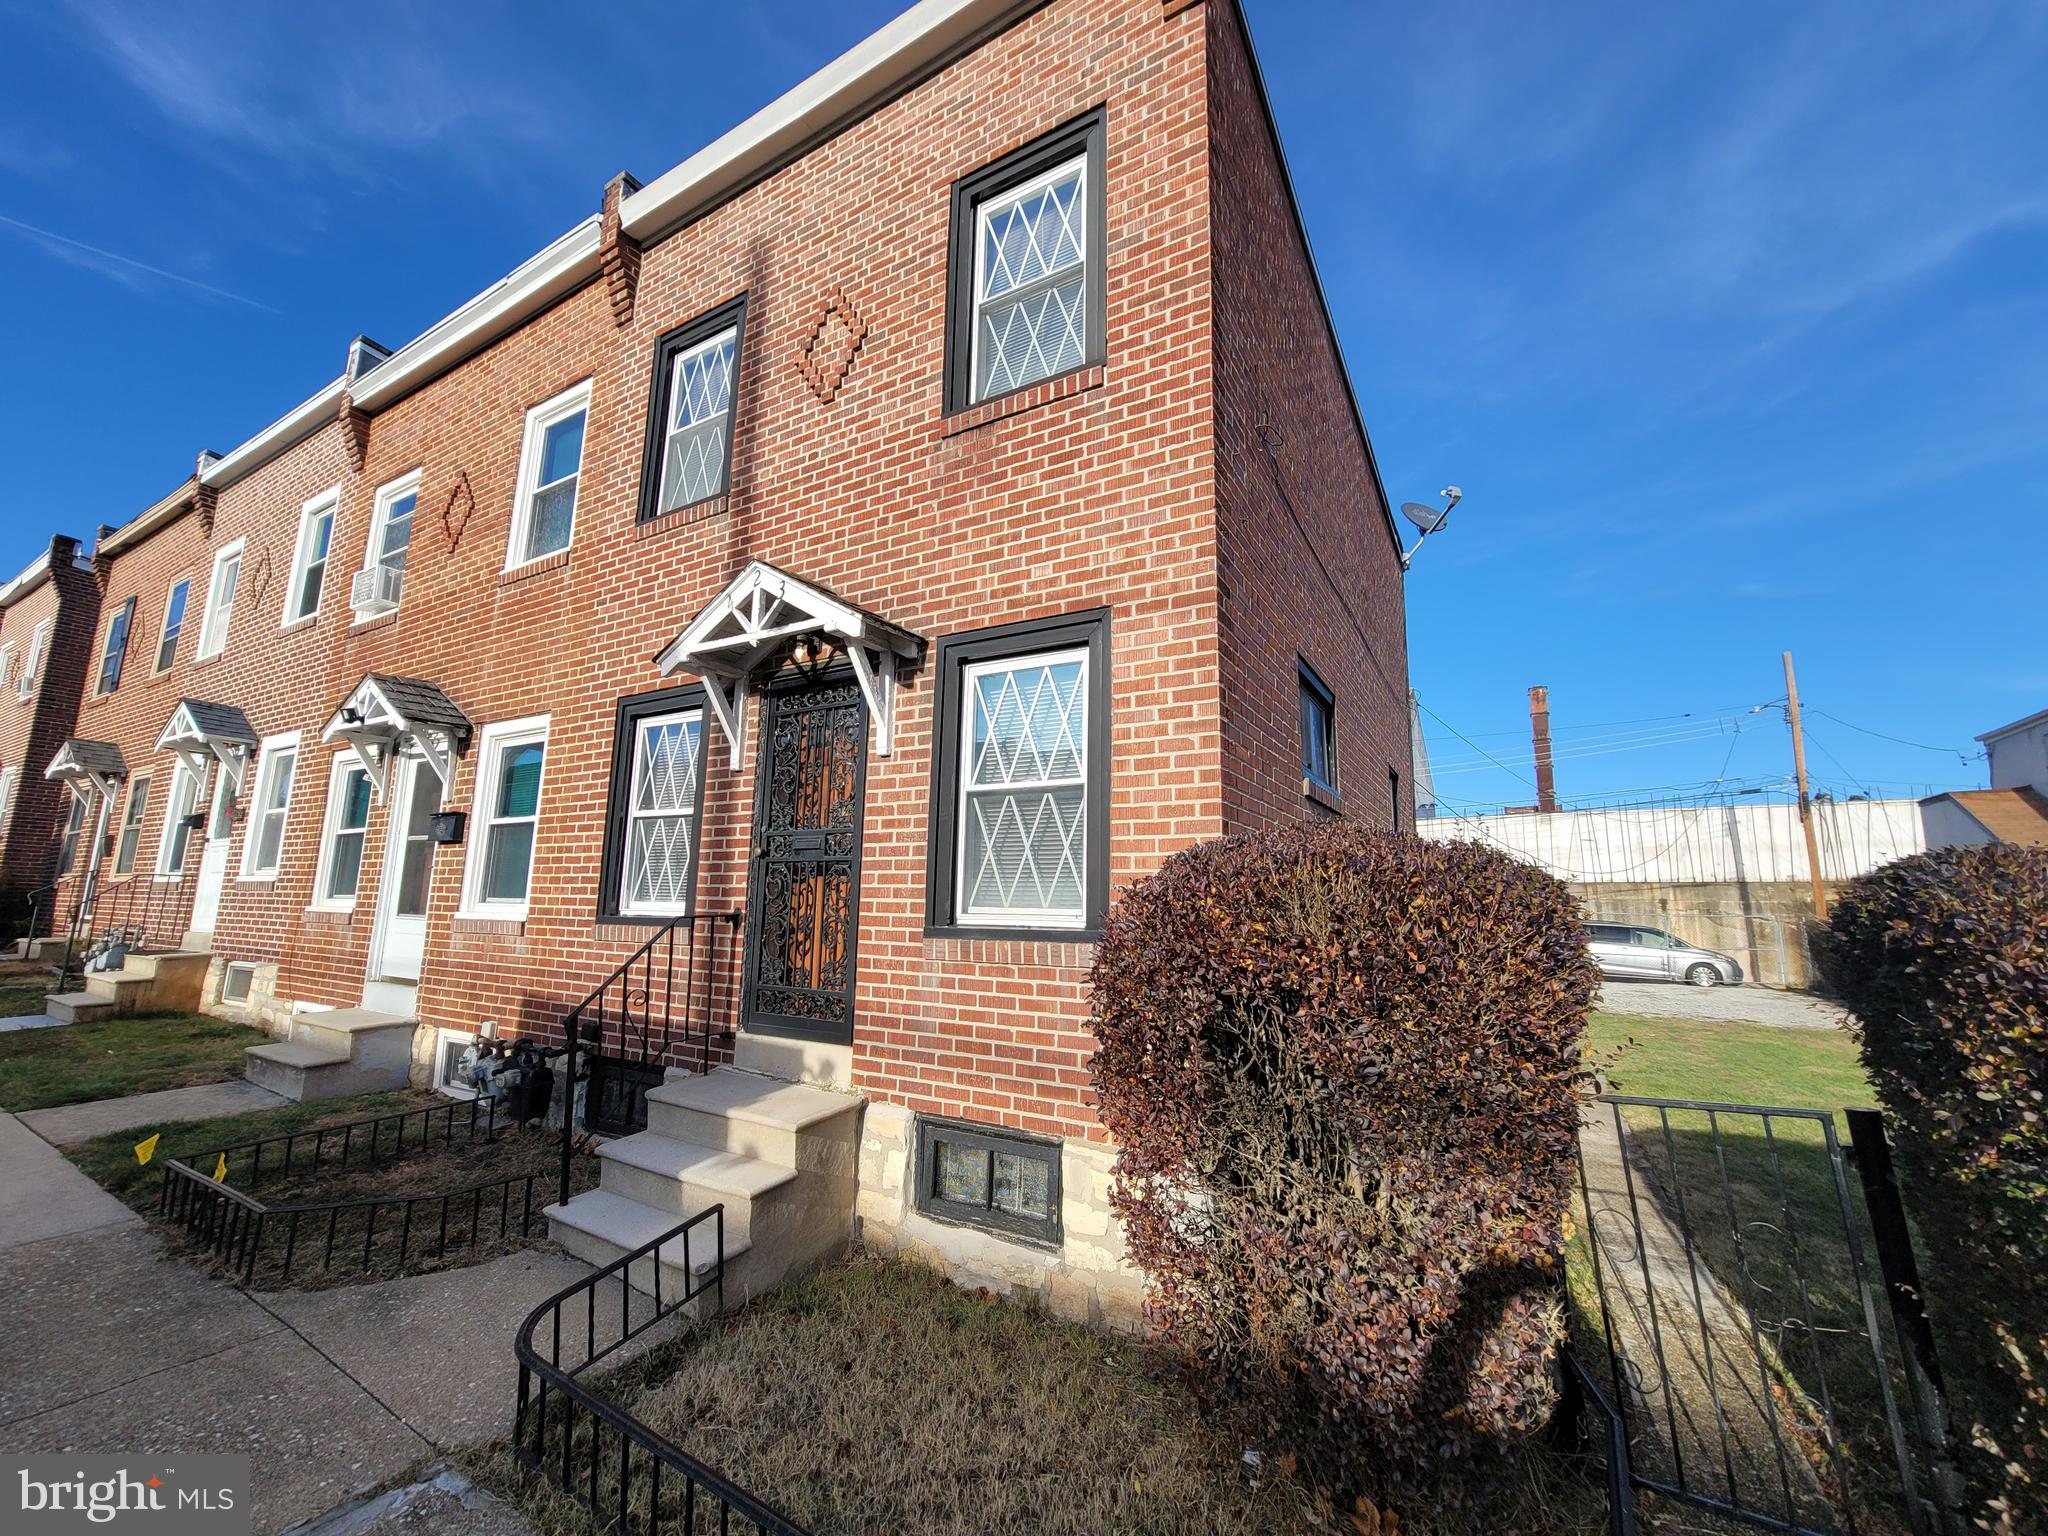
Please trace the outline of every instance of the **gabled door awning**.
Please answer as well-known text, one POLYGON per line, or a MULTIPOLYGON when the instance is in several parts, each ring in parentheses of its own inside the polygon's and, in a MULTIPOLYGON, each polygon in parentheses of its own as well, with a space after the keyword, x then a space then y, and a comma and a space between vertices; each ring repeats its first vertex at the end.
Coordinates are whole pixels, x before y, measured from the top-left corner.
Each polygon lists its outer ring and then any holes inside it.
POLYGON ((46 778, 66 783, 83 798, 89 787, 96 788, 110 799, 117 794, 119 786, 128 776, 125 761, 119 747, 113 743, 74 738, 64 742, 46 769, 46 778))
POLYGON ((323 740, 347 742, 368 775, 380 803, 386 795, 391 762, 406 751, 422 757, 446 787, 451 779, 454 757, 466 747, 473 730, 467 715, 437 685, 423 680, 371 673, 363 678, 324 727, 323 740))
POLYGON ((174 752, 196 780, 204 781, 211 760, 218 760, 238 792, 241 788, 244 769, 259 739, 242 711, 234 706, 201 700, 181 699, 159 736, 155 750, 174 752))
POLYGON ((740 768, 744 742, 744 694, 749 678, 780 665, 799 641, 816 636, 842 650, 850 661, 870 712, 878 755, 891 753, 898 662, 915 662, 923 653, 924 641, 911 632, 765 562, 751 561, 655 660, 662 674, 689 671, 704 677, 712 710, 728 743, 731 768, 740 768))

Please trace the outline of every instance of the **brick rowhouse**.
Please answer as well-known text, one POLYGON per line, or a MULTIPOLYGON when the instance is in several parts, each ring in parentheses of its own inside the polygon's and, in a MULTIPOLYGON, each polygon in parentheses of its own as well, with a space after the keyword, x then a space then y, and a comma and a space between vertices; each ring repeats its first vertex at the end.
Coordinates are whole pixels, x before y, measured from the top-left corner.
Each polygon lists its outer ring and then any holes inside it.
MULTIPOLYGON (((661 693, 691 717, 703 796, 692 827, 693 1004, 731 1028, 744 1063, 852 1088, 867 1097, 860 1208, 872 1241, 926 1246, 942 1262, 1040 1288, 1048 1275, 1129 1300, 1113 1229, 1094 1218, 1107 1156, 1090 1104, 1087 976, 1096 881, 1111 891, 1200 839, 1310 816, 1409 826, 1407 673, 1398 542, 1313 266, 1241 13, 1233 0, 955 0, 917 8, 925 30, 878 59, 857 51, 662 179, 614 178, 592 216, 463 311, 394 353, 359 339, 336 382, 98 542, 99 618, 135 604, 120 686, 98 691, 107 623, 98 621, 71 737, 117 747, 126 776, 109 813, 96 902, 113 901, 115 850, 137 780, 152 780, 128 879, 160 883, 158 927, 212 948, 209 1005, 285 1025, 293 1008, 409 1004, 423 1073, 441 1029, 559 1038, 564 1014, 672 918, 618 910, 636 739, 621 701, 661 693), (716 669, 658 662, 732 583, 765 565, 904 641, 886 721, 856 692, 863 778, 846 881, 796 870, 797 906, 762 886, 780 791, 759 765, 790 726, 761 700, 803 671, 781 643, 734 690, 746 723, 737 768, 715 709, 716 669), (461 841, 433 848, 417 984, 378 985, 390 886, 405 767, 369 805, 353 902, 316 892, 343 821, 329 790, 350 768, 343 705, 370 674, 429 683, 471 722, 435 808, 469 814, 461 841), (1072 882, 992 918, 965 905, 1026 846, 962 780, 979 693, 1001 675, 1071 703, 1067 729, 1088 736, 1077 782, 1031 792, 1071 829, 1072 882), (999 315, 981 218, 1049 177, 1083 207, 1080 345, 1048 376, 981 392, 983 318, 999 315), (1062 1144, 1071 1219, 1048 1253, 922 1219, 908 1173, 922 1116, 999 1126, 1062 1144), (737 315, 723 487, 666 511, 667 384, 700 319, 737 315), (220 817, 162 860, 178 760, 156 744, 182 700, 238 710, 258 748, 207 741, 239 774, 220 817), (491 902, 499 807, 525 804, 492 728, 546 717, 525 902, 491 902), (842 1010, 817 1029, 767 1022, 763 929, 780 965, 814 941, 851 967, 842 1010), (535 409, 587 395, 568 547, 525 561, 554 449, 535 409), (274 876, 248 866, 269 755, 298 733, 274 876), (396 607, 358 596, 408 476, 418 477, 396 607), (1304 777, 1307 673, 1329 690, 1327 783, 1304 777), (334 493, 318 612, 300 619, 308 527, 334 493), (236 594, 219 654, 200 659, 222 561, 239 548, 236 594), (182 636, 158 669, 166 604, 187 580, 182 636), (230 965, 248 985, 245 1002, 217 1002, 230 965), (1037 635, 1066 672, 1030 670, 1037 635)), ((856 643, 821 628, 825 658, 845 666, 856 643)), ((88 871, 79 859, 63 893, 76 909, 88 871)), ((192 795, 203 821, 224 766, 192 795)))

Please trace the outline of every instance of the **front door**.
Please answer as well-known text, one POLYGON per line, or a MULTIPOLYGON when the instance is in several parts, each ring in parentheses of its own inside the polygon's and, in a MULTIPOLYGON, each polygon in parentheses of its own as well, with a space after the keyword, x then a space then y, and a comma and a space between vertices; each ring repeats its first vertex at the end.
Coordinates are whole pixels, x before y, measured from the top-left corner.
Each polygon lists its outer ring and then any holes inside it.
POLYGON ((434 845, 430 836, 430 820, 439 808, 442 787, 439 776, 419 759, 406 755, 392 766, 391 810, 384 867, 377 899, 376 925, 367 980, 373 990, 378 982, 416 986, 421 976, 434 845))
POLYGON ((748 1030, 841 1043, 852 1041, 860 849, 868 728, 867 710, 851 673, 769 692, 762 700, 752 855, 742 1025, 748 1030))
POLYGON ((190 925, 193 932, 211 935, 215 928, 228 862, 228 854, 233 828, 234 782, 225 768, 216 767, 213 776, 213 791, 209 801, 204 841, 196 882, 190 925))

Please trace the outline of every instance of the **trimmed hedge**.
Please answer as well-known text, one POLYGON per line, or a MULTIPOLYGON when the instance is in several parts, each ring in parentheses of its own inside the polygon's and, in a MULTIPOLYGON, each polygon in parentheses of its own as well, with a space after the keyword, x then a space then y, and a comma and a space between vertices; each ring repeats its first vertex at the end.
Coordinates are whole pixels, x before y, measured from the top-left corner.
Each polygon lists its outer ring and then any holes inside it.
POLYGON ((1971 1483, 1991 1501, 1983 1516, 1988 1529, 2048 1531, 2048 1108, 2048 848, 1989 845, 1911 855, 1849 884, 1834 905, 1819 953, 1826 979, 1853 1013, 1863 1056, 1891 1125, 1926 1259, 1930 1310, 1941 1333, 1957 1408, 1982 1456, 1971 1483))
POLYGON ((1367 1480, 1378 1470, 1408 1483, 1435 1463, 1514 1445, 1549 1419, 1562 1318, 1557 1296, 1573 1165, 1580 1032, 1597 984, 1578 907, 1561 881, 1477 844, 1424 842, 1328 823, 1225 839, 1182 852, 1121 895, 1094 961, 1095 1081, 1101 1117, 1120 1148, 1111 1200, 1149 1285, 1153 1320, 1200 1365, 1219 1406, 1345 1477, 1367 1480))

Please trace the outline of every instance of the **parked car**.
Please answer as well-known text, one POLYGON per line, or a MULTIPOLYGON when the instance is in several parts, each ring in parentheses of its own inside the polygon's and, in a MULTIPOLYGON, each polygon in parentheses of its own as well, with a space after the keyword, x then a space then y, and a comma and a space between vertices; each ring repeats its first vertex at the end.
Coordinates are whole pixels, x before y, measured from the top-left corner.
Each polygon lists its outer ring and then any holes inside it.
POLYGON ((1662 930, 1643 926, 1595 923, 1590 925, 1592 957, 1606 978, 1627 980, 1673 980, 1703 987, 1740 984, 1745 977, 1739 963, 1725 954, 1695 947, 1662 930))

